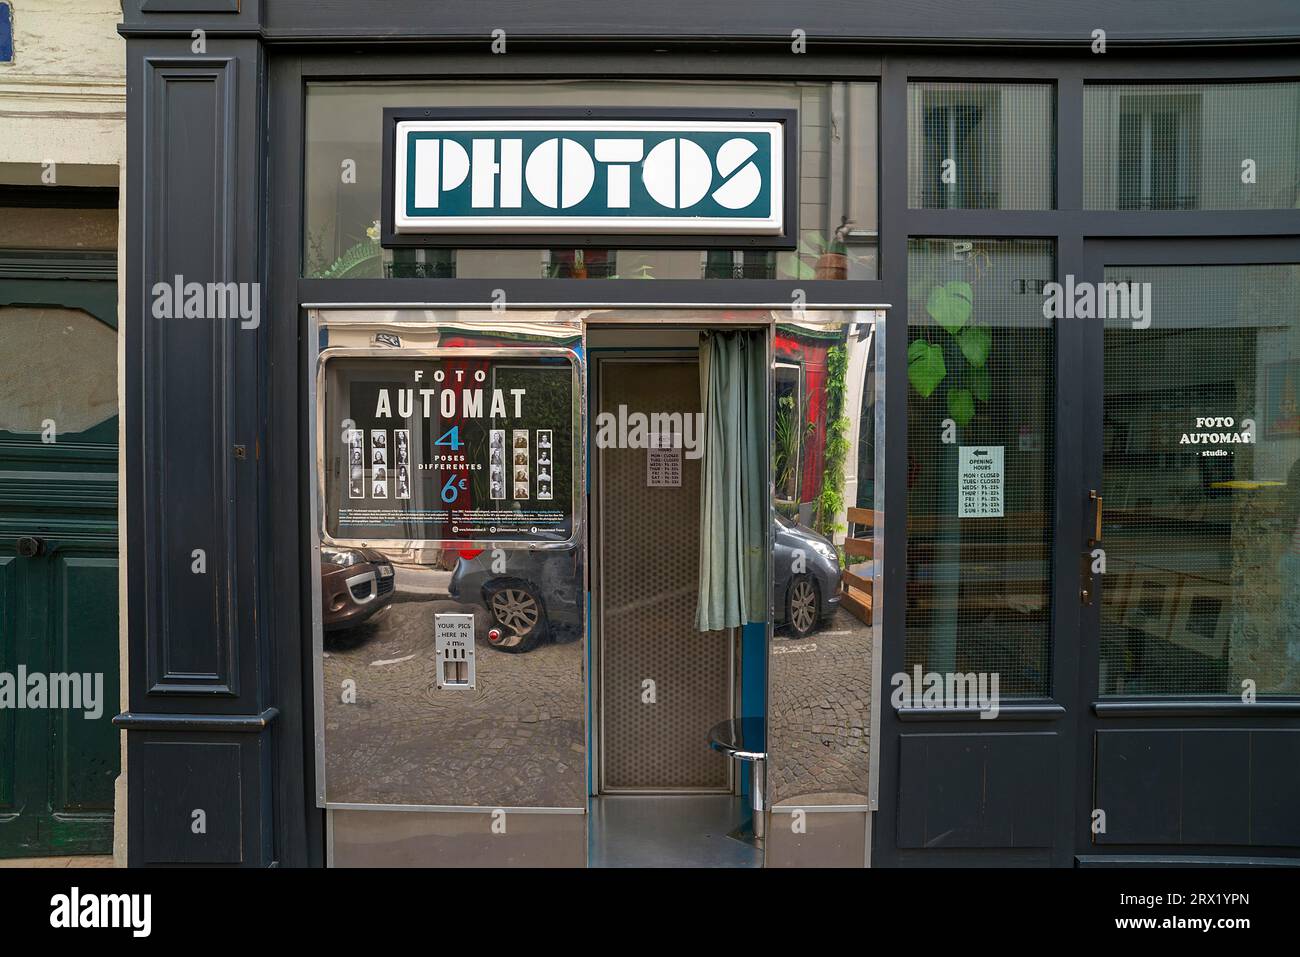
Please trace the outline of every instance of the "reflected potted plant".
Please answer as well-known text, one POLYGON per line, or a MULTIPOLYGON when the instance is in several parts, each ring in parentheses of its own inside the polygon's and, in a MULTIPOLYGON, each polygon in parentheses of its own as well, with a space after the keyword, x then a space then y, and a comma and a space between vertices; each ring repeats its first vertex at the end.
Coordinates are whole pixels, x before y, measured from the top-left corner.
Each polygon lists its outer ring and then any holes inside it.
POLYGON ((848 219, 844 216, 829 240, 816 231, 805 231, 800 239, 797 251, 793 256, 783 257, 782 270, 789 277, 802 280, 843 280, 848 278, 849 263, 862 264, 869 262, 868 257, 850 254, 844 239, 849 227, 848 219))

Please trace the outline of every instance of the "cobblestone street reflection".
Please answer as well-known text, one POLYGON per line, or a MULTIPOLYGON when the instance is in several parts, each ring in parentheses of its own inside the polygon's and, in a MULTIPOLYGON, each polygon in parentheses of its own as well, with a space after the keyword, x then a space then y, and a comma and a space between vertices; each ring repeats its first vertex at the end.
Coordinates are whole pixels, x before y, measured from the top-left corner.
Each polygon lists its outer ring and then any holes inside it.
POLYGON ((584 702, 582 680, 582 642, 544 643, 527 654, 505 654, 486 645, 487 615, 484 608, 443 600, 396 602, 380 621, 325 638, 324 672, 327 798, 334 803, 524 806, 582 806, 585 802, 584 702), (471 612, 475 614, 477 690, 439 690, 435 687, 434 616, 437 612, 471 612), (356 681, 356 703, 341 704, 343 682, 356 681))
POLYGON ((770 656, 771 712, 769 723, 769 786, 772 803, 815 805, 867 803, 869 792, 869 749, 871 702, 872 634, 868 627, 842 608, 824 621, 822 629, 801 640, 788 640, 788 629, 778 629, 770 656))

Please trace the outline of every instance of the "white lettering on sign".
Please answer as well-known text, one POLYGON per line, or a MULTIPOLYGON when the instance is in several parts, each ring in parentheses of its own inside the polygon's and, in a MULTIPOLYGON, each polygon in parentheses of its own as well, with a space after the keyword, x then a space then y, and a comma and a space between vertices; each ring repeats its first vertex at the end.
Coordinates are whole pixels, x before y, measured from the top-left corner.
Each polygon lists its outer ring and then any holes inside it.
MULTIPOLYGON (((1234 416, 1198 416, 1195 420, 1195 431, 1183 432, 1179 441, 1179 445, 1213 445, 1250 444, 1254 442, 1253 420, 1244 419, 1239 426, 1234 416)), ((1219 450, 1219 454, 1227 454, 1224 450, 1219 450)))
POLYGON ((682 484, 682 435, 678 433, 666 434, 652 433, 653 440, 647 451, 647 473, 646 488, 680 488, 682 484))
POLYGON ((1000 446, 961 446, 959 450, 958 501, 960 518, 989 517, 1004 517, 1003 495, 1004 485, 1004 448, 1000 446))

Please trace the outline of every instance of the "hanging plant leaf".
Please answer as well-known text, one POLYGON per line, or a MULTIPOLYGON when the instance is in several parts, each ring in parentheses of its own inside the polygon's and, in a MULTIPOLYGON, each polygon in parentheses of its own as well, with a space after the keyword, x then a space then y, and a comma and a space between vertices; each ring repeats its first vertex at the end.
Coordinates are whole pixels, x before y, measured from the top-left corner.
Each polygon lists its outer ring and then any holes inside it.
POLYGON ((952 281, 932 289, 927 300, 927 312, 936 322, 951 334, 955 336, 968 320, 972 311, 973 294, 971 285, 964 281, 952 281))
POLYGON ((986 327, 972 325, 965 327, 957 337, 958 344, 963 354, 971 365, 977 368, 983 367, 991 348, 991 334, 986 327))
POLYGON ((941 348, 924 340, 917 340, 910 345, 908 351, 908 375, 910 383, 923 398, 928 398, 947 374, 941 348))
POLYGON ((947 404, 950 415, 959 426, 965 427, 973 417, 975 409, 974 402, 971 392, 966 389, 950 388, 947 393, 947 404))
POLYGON ((989 401, 991 393, 991 378, 986 367, 982 366, 971 370, 970 383, 972 392, 977 399, 983 402, 989 401))

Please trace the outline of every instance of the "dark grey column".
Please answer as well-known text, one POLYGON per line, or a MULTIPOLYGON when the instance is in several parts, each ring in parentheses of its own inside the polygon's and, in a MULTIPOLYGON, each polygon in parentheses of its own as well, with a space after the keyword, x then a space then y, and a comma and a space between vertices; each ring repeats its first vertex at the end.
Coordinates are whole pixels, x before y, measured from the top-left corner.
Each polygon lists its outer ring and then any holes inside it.
POLYGON ((126 380, 127 594, 129 709, 115 722, 127 732, 129 864, 270 864, 277 859, 271 794, 276 710, 272 702, 264 592, 259 586, 259 544, 265 539, 259 490, 265 469, 262 400, 266 392, 262 355, 270 321, 261 284, 264 67, 256 0, 129 0, 126 6, 128 109, 127 285, 125 295, 126 380), (207 293, 218 282, 245 307, 242 311, 207 293), (202 307, 185 309, 191 283, 203 284, 202 307), (158 282, 183 289, 180 302, 154 288, 158 282))

